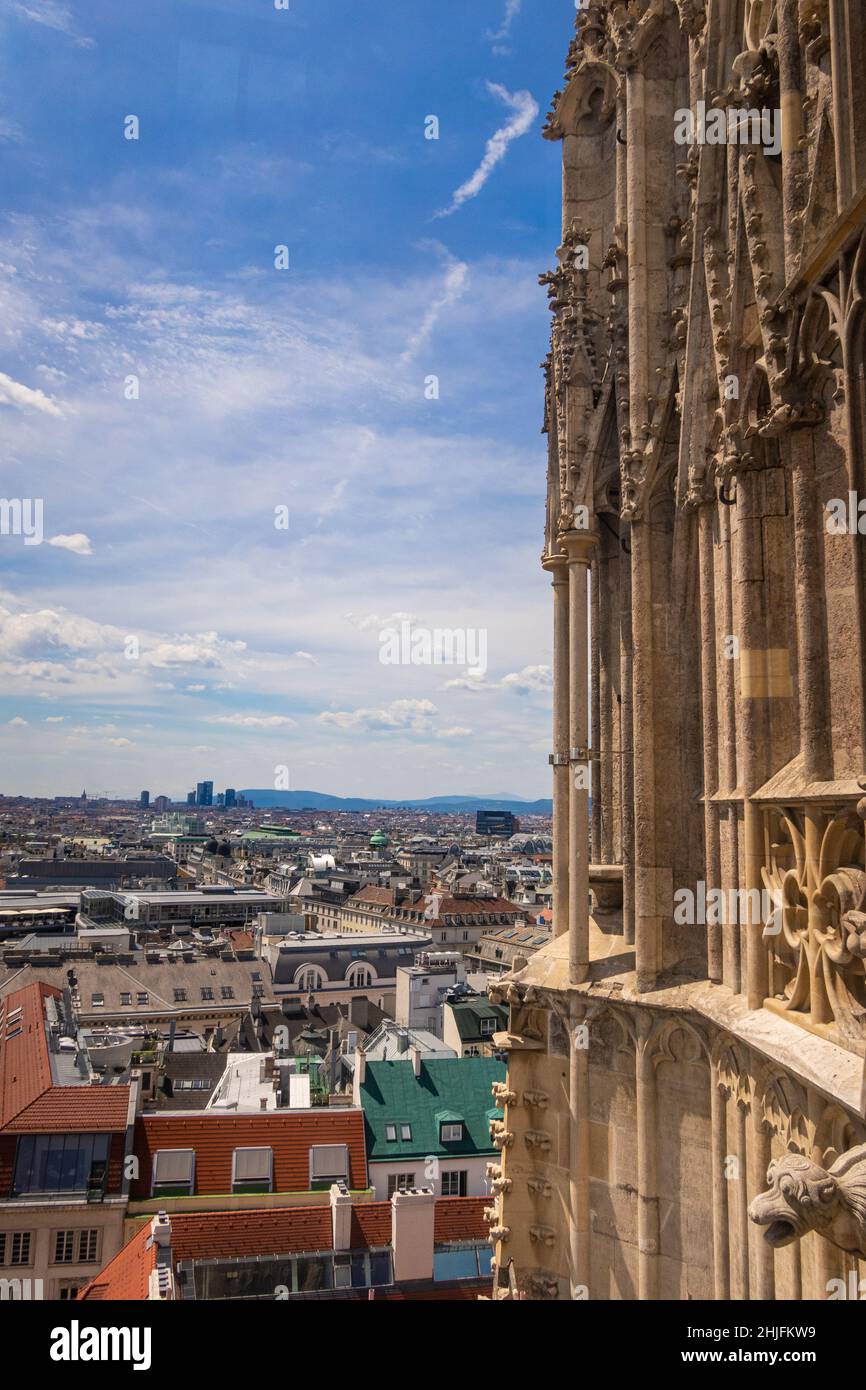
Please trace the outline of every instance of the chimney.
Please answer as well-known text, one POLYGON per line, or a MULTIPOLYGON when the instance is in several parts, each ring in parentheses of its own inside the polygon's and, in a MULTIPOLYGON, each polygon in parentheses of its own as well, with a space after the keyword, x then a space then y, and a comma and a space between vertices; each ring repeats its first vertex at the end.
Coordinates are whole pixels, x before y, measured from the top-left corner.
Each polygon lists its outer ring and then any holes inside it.
POLYGON ((356 1048, 354 1056, 353 1095, 353 1104, 356 1106, 360 1105, 360 1090, 365 1081, 366 1073, 366 1057, 364 1053, 360 1048, 356 1048))
POLYGON ((155 1245, 162 1249, 170 1247, 172 1230, 170 1219, 165 1211, 161 1209, 151 1223, 151 1234, 155 1245))
POLYGON ((421 1050, 419 1046, 413 1045, 410 1050, 410 1054, 411 1058, 414 1076, 418 1079, 421 1075, 422 1059, 421 1050))
POLYGON ((337 1183, 331 1185, 330 1192, 330 1201, 332 1217, 333 1247, 335 1251, 350 1250, 351 1246, 352 1200, 350 1194, 337 1183))
POLYGON ((265 1112, 268 1108, 268 1096, 264 1096, 260 1098, 260 1110, 265 1112))
POLYGON ((416 1280, 430 1280, 433 1276, 435 1198, 431 1189, 415 1189, 405 1192, 395 1192, 391 1198, 392 1212, 392 1240, 394 1275, 395 1284, 416 1280))

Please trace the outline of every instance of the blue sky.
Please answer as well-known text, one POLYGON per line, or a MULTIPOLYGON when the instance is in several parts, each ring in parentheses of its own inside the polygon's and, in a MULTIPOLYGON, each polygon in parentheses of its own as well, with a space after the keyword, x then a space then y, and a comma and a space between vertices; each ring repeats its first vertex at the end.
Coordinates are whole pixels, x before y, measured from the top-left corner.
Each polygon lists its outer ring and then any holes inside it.
POLYGON ((540 568, 545 480, 541 363, 549 331, 546 298, 535 277, 552 263, 560 223, 560 149, 539 134, 573 32, 574 0, 288 0, 160 0, 120 5, 114 0, 2 0, 0 8, 0 140, 4 193, 0 230, 0 415, 3 498, 43 499, 43 543, 0 534, 0 791, 42 794, 79 790, 179 795, 206 776, 219 786, 273 786, 276 767, 288 767, 290 785, 350 795, 548 794, 550 587, 540 568), (485 631, 488 669, 480 680, 455 667, 381 664, 379 631, 407 619, 416 627, 485 631), (439 118, 439 140, 425 139, 427 117, 439 118), (275 268, 275 247, 288 247, 288 269, 275 268), (138 139, 125 139, 126 117, 138 117, 138 139))

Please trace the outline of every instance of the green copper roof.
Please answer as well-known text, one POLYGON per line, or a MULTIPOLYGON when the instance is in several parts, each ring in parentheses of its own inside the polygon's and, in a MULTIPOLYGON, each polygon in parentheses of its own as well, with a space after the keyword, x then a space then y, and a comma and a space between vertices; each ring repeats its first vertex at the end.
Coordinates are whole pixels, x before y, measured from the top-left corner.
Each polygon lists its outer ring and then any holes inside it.
POLYGON ((493 1032, 506 1031, 508 1020, 508 1009, 504 1006, 490 1004, 485 998, 475 1002, 456 1002, 450 1004, 461 1041, 466 1042, 490 1041, 492 1036, 490 1032, 481 1033, 481 1019, 493 1019, 493 1032))
POLYGON ((488 1118, 492 1099, 491 1087, 494 1081, 504 1081, 506 1073, 504 1064, 492 1058, 448 1058, 422 1061, 420 1076, 415 1077, 411 1060, 368 1062, 359 1095, 364 1112, 368 1159, 373 1160, 455 1156, 492 1155, 496 1152, 490 1139, 488 1118), (440 1125, 444 1114, 464 1123, 464 1135, 461 1141, 441 1144, 440 1125), (385 1137, 387 1124, 396 1125, 396 1140, 390 1141, 385 1137), (401 1125, 411 1125, 411 1139, 401 1139, 401 1125))

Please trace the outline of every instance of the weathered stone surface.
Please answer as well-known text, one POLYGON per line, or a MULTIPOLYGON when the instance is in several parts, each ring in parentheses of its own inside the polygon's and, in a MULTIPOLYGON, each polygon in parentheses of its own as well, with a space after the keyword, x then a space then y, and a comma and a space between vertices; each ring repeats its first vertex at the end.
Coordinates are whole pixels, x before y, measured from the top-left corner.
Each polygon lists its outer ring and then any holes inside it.
POLYGON ((556 95, 545 135, 563 143, 563 240, 547 283, 554 323, 545 374, 549 465, 544 557, 554 588, 554 778, 554 938, 507 986, 511 1011, 508 1091, 549 1095, 544 1111, 505 1104, 505 1125, 516 1137, 501 1159, 511 1186, 496 1197, 508 1244, 495 1249, 497 1296, 536 1298, 823 1298, 855 1257, 865 1258, 861 1164, 866 1007, 866 536, 858 532, 859 502, 866 497, 866 400, 863 395, 866 282, 866 39, 840 0, 746 1, 739 37, 729 32, 736 7, 717 0, 590 0, 579 10, 563 90, 556 95), (750 108, 780 121, 781 140, 676 143, 675 123, 700 100, 731 130, 750 108), (572 787, 578 753, 585 759, 592 709, 592 827, 584 793, 572 787), (591 697, 585 696, 586 564, 592 565, 591 697), (837 500, 853 524, 827 524, 837 500), (588 887, 596 893, 597 921, 587 919, 588 887))

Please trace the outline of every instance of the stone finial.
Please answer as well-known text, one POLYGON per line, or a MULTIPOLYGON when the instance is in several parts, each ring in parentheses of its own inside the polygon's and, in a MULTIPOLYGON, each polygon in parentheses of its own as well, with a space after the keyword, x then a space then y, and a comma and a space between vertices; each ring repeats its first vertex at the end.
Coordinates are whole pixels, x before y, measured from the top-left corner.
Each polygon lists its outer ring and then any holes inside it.
POLYGON ((753 1200, 749 1208, 749 1218, 764 1229, 764 1240, 774 1248, 780 1248, 800 1239, 810 1231, 815 1231, 842 1250, 866 1259, 866 1143, 847 1151, 827 1170, 803 1155, 790 1153, 770 1164, 767 1175, 768 1189, 753 1200))

